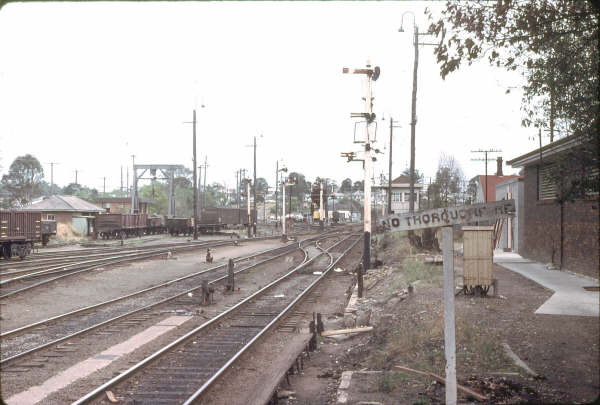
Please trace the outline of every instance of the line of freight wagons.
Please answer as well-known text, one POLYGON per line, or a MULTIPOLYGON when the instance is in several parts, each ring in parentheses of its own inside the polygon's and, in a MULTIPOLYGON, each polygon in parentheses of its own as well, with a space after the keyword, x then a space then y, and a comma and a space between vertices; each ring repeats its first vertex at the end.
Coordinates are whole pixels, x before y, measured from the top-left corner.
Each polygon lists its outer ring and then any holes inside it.
MULTIPOLYGON (((94 229, 97 237, 102 239, 117 238, 150 234, 170 233, 172 235, 193 235, 194 223, 194 217, 174 217, 170 218, 159 216, 150 216, 143 214, 107 213, 96 216, 94 229)), ((206 208, 201 210, 198 226, 198 230, 203 233, 216 232, 228 226, 239 225, 249 225, 247 210, 234 208, 206 208)))

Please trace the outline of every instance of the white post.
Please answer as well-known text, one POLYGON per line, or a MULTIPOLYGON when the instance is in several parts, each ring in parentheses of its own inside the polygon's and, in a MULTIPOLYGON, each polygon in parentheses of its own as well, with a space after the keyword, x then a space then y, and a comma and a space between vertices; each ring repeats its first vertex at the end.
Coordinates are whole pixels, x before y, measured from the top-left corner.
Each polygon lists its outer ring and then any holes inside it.
POLYGON ((446 405, 456 405, 457 399, 456 365, 455 344, 455 305, 454 301, 455 293, 454 270, 453 261, 453 226, 446 226, 442 228, 443 271, 444 277, 444 327, 445 349, 446 365, 445 369, 446 387, 446 405))
POLYGON ((320 203, 319 216, 321 221, 324 221, 325 211, 323 198, 323 194, 324 190, 323 189, 324 185, 322 181, 321 183, 320 190, 320 203))
POLYGON ((246 182, 247 187, 247 191, 248 190, 246 195, 248 196, 248 226, 251 227, 252 225, 252 211, 250 211, 250 182, 249 180, 247 184, 246 182))
POLYGON ((282 235, 286 235, 286 223, 285 218, 286 214, 285 209, 286 204, 285 197, 285 189, 286 185, 284 179, 282 182, 282 219, 281 217, 282 223, 282 235))

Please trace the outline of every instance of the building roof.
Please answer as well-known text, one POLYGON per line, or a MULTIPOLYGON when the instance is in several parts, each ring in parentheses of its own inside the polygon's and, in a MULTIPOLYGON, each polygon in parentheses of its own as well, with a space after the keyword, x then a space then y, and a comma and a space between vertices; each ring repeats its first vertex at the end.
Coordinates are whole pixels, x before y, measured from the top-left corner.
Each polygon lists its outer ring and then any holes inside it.
POLYGON ((542 147, 541 150, 538 148, 532 151, 508 161, 506 163, 514 167, 522 167, 537 163, 540 159, 540 154, 543 158, 548 157, 557 153, 571 148, 579 144, 580 142, 575 136, 568 136, 548 144, 542 147))
POLYGON ((45 211, 84 212, 104 212, 104 209, 75 196, 64 196, 54 195, 52 196, 43 198, 41 201, 35 202, 24 207, 22 209, 26 210, 45 211))
MULTIPOLYGON (((95 200, 99 203, 131 203, 131 197, 99 197, 95 200)), ((155 203, 155 200, 151 198, 138 197, 138 201, 141 203, 146 203, 150 204, 155 203)))
POLYGON ((486 175, 479 175, 476 176, 484 194, 484 200, 491 201, 496 201, 496 185, 497 185, 511 179, 519 178, 521 176, 515 175, 500 176, 492 175, 488 175, 487 178, 487 200, 485 190, 486 184, 486 175))

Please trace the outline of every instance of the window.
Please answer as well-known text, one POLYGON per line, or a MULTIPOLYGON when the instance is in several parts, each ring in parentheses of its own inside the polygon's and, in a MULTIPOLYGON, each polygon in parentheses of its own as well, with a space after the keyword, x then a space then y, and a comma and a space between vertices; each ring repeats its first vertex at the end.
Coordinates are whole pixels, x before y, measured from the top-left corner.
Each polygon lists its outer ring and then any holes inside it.
POLYGON ((538 200, 554 200, 556 197, 557 189, 555 183, 550 176, 551 170, 553 169, 553 165, 545 165, 541 167, 538 166, 537 173, 538 196, 538 200))
POLYGON ((402 201, 402 194, 401 192, 393 191, 392 194, 392 201, 397 202, 402 201))
POLYGON ((46 220, 56 221, 55 220, 55 215, 53 214, 46 214, 46 220))

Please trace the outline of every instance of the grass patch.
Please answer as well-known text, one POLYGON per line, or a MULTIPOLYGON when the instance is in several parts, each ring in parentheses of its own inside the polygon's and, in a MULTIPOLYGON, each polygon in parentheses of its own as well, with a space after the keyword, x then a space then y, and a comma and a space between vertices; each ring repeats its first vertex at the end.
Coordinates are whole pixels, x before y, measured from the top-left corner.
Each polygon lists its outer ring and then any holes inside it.
POLYGON ((440 287, 443 286, 443 270, 441 266, 412 261, 405 261, 402 266, 402 272, 405 282, 411 284, 418 280, 428 285, 436 286, 440 287))
POLYGON ((369 393, 378 392, 388 393, 393 392, 396 388, 400 387, 402 383, 410 378, 406 373, 395 372, 391 371, 383 371, 368 377, 368 382, 365 389, 360 390, 363 392, 369 393))

